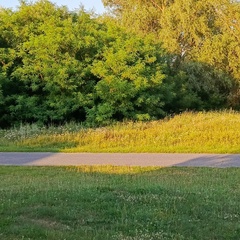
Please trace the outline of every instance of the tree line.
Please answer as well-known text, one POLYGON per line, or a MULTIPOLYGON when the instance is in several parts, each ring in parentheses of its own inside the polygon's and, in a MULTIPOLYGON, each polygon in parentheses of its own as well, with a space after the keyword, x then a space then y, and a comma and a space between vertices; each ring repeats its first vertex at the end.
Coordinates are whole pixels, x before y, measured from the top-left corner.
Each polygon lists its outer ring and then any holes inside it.
POLYGON ((107 124, 125 119, 134 120, 148 120, 157 119, 186 110, 207 110, 229 108, 240 109, 240 5, 238 1, 224 0, 149 0, 103 0, 104 4, 109 11, 101 16, 87 12, 83 9, 73 12, 64 7, 59 7, 47 0, 41 0, 34 3, 21 1, 18 10, 13 10, 5 8, 0 8, 0 127, 8 127, 21 122, 36 122, 44 124, 53 123, 59 124, 68 121, 80 121, 92 126, 107 124))

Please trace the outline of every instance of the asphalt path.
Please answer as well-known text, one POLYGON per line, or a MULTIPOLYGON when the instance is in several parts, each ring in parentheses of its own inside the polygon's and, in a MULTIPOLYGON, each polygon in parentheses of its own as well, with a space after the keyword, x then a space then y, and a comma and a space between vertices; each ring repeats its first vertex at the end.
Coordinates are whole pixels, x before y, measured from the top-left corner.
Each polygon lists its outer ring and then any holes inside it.
POLYGON ((240 167, 240 154, 166 154, 144 153, 12 153, 0 152, 0 165, 33 166, 63 166, 96 165, 104 165, 127 166, 156 166, 163 167, 178 166, 201 167, 218 167, 222 168, 229 167, 240 167))

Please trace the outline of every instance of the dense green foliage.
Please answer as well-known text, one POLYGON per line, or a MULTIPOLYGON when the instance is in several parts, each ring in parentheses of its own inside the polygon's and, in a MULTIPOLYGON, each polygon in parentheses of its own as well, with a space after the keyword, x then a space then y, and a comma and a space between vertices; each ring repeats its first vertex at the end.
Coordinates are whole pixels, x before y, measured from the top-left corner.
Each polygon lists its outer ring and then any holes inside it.
POLYGON ((144 36, 150 33, 154 34, 155 38, 162 42, 165 48, 182 62, 190 61, 197 61, 206 63, 218 69, 228 72, 234 77, 240 80, 239 70, 240 66, 240 2, 236 0, 178 0, 174 1, 170 0, 131 0, 127 1, 123 0, 103 0, 104 4, 110 7, 118 23, 134 32, 144 36))
MULTIPOLYGON (((179 39, 179 34, 173 29, 183 29, 176 25, 182 22, 188 24, 182 31, 186 31, 191 23, 185 21, 186 14, 181 15, 181 22, 177 19, 163 21, 173 25, 165 26, 162 20, 171 15, 171 11, 184 9, 184 13, 195 5, 189 1, 189 6, 182 5, 180 0, 167 5, 164 17, 157 11, 157 7, 148 3, 149 9, 140 13, 145 16, 141 21, 137 11, 137 1, 129 1, 130 6, 121 5, 121 1, 117 1, 118 6, 114 5, 116 1, 104 1, 106 5, 110 3, 116 13, 109 16, 97 16, 83 11, 71 12, 66 7, 59 7, 46 0, 41 0, 34 3, 20 2, 20 6, 16 11, 0 8, 0 127, 7 127, 21 122, 58 123, 72 120, 84 122, 91 125, 107 124, 113 121, 126 119, 139 120, 159 119, 169 113, 178 112, 188 109, 200 110, 205 109, 216 109, 230 107, 239 107, 239 37, 239 4, 226 2, 229 10, 223 13, 232 20, 231 32, 215 14, 211 23, 203 27, 204 31, 198 33, 201 37, 193 35, 197 32, 196 28, 184 38, 195 42, 192 47, 188 49, 189 43, 182 39, 179 44, 175 42, 174 37, 179 39), (133 7, 136 11, 125 21, 125 17, 133 7), (150 20, 157 24, 154 28, 150 20), (149 16, 151 9, 153 15, 149 16)), ((211 9, 208 4, 196 6, 193 17, 198 15, 202 10, 204 18, 198 19, 204 23, 211 18, 207 9, 211 9)), ((140 1, 145 7, 146 1, 140 1)))
MULTIPOLYGON (((227 102, 233 107, 239 108, 240 54, 240 2, 236 0, 149 0, 103 0, 104 4, 109 7, 114 17, 116 23, 128 30, 144 37, 150 34, 154 35, 156 41, 162 42, 165 49, 171 54, 170 61, 173 65, 175 71, 183 71, 187 75, 184 82, 180 81, 181 86, 189 93, 183 93, 185 100, 188 94, 192 95, 194 95, 195 101, 188 106, 192 107, 215 108, 222 106, 227 102), (208 101, 213 95, 213 100, 208 101), (226 95, 228 95, 228 101, 226 101, 226 95)), ((175 78, 173 82, 178 82, 179 80, 175 78)), ((173 102, 177 109, 179 106, 173 102)), ((188 107, 183 104, 182 108, 188 107)), ((179 82, 177 85, 179 89, 179 82)))

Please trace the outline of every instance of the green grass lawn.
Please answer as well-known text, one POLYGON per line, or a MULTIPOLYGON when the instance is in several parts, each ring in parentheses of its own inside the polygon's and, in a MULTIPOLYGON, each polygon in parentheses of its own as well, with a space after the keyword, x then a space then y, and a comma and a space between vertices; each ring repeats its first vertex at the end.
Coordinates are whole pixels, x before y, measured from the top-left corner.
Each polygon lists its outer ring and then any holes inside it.
POLYGON ((124 152, 179 153, 240 153, 240 113, 228 111, 224 112, 192 113, 184 113, 171 118, 167 118, 163 120, 146 122, 129 122, 114 124, 115 125, 99 128, 86 128, 79 124, 70 123, 57 127, 51 126, 47 128, 34 125, 25 125, 7 130, 0 130, 0 151, 37 151, 60 152, 124 152))
POLYGON ((0 166, 0 239, 6 240, 31 239, 53 239, 60 240, 98 239, 102 240, 109 239, 143 240, 157 239, 202 239, 239 239, 240 233, 240 168, 223 169, 205 168, 164 168, 114 167, 109 166, 103 167, 17 167, 0 166))

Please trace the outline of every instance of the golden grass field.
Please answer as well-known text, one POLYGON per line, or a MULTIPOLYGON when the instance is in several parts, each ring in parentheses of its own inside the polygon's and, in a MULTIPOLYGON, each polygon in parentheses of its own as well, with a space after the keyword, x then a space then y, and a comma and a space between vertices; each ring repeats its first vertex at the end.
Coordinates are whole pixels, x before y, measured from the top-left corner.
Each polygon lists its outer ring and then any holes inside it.
POLYGON ((134 152, 139 153, 143 152, 156 153, 240 153, 240 113, 232 111, 224 111, 220 112, 187 112, 171 117, 166 118, 162 120, 146 122, 129 122, 117 123, 110 126, 98 128, 85 128, 76 124, 70 124, 63 126, 44 128, 37 127, 36 125, 24 125, 20 127, 1 131, 0 140, 1 144, 0 151, 43 151, 66 152, 134 152))

